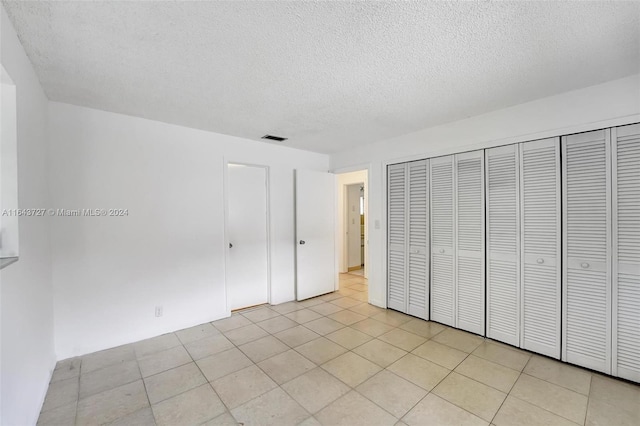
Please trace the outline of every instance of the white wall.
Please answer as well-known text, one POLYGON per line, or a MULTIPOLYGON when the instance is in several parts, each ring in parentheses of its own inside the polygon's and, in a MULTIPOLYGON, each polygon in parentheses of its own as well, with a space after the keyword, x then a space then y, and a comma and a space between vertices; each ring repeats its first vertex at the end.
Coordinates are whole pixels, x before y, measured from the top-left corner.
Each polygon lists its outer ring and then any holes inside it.
POLYGON ((367 233, 368 213, 368 170, 357 170, 354 171, 337 174, 337 199, 338 197, 337 206, 338 214, 336 234, 336 241, 338 261, 338 271, 343 273, 348 271, 348 247, 346 235, 347 230, 345 226, 347 222, 346 207, 345 209, 347 193, 346 188, 349 184, 364 183, 365 209, 365 277, 368 276, 368 252, 367 241, 368 237, 367 233))
POLYGON ((272 283, 271 301, 275 304, 294 299, 294 168, 328 170, 328 156, 133 117, 52 102, 50 108, 51 190, 54 207, 67 209, 112 208, 129 209, 127 217, 54 217, 52 239, 54 247, 53 268, 56 350, 59 359, 96 351, 227 316, 225 292, 224 259, 225 254, 223 188, 224 161, 270 166, 270 195, 272 283), (163 305, 163 318, 154 317, 155 305, 163 305))
MULTIPOLYGON (((0 425, 24 425, 35 424, 46 392, 51 373, 55 364, 51 274, 50 222, 48 217, 20 217, 19 222, 20 260, 0 271, 0 370, 1 406, 0 425)), ((47 99, 16 35, 3 7, 0 7, 1 63, 16 86, 17 106, 18 190, 20 208, 43 208, 49 205, 47 147, 46 139, 47 99)))
POLYGON ((362 164, 370 164, 369 185, 369 199, 368 244, 370 264, 368 270, 370 302, 382 306, 386 306, 386 190, 386 165, 390 163, 425 158, 471 150, 619 125, 640 122, 640 73, 629 77, 535 101, 409 134, 331 155, 332 170, 347 170, 362 164), (373 226, 377 220, 380 224, 380 230, 373 226))

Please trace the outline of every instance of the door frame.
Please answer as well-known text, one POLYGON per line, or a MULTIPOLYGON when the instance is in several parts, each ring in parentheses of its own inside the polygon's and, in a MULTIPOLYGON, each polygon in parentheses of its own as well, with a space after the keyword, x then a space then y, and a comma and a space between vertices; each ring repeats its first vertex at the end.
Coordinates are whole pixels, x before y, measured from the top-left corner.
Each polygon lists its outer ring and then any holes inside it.
POLYGON ((265 170, 266 186, 266 225, 267 273, 267 303, 271 305, 272 295, 272 290, 271 239, 271 208, 270 185, 270 167, 266 165, 250 163, 223 158, 223 198, 224 220, 224 247, 224 278, 225 308, 228 316, 232 315, 228 298, 228 293, 229 249, 229 183, 228 168, 230 164, 240 165, 241 166, 261 168, 265 170))
MULTIPOLYGON (((360 185, 366 187, 365 182, 355 182, 341 185, 343 192, 343 206, 342 213, 343 233, 342 262, 349 271, 349 237, 345 238, 344 235, 347 231, 349 225, 348 220, 349 222, 348 202, 348 187, 355 185, 360 185)), ((367 233, 366 226, 367 222, 366 207, 365 210, 365 249, 366 247, 367 233)), ((365 272, 368 272, 367 269, 366 259, 363 253, 363 259, 365 272)), ((366 194, 366 188, 363 192, 363 196, 366 194)), ((366 202, 366 197, 365 198, 365 204, 366 202)))

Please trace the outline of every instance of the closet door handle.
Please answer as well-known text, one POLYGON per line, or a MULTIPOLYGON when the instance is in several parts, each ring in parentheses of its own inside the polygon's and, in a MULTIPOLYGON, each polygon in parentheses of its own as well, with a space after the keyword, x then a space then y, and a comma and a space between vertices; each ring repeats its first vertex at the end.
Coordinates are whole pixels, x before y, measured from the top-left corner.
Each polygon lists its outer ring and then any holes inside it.
POLYGON ((299 243, 301 245, 303 245, 307 243, 303 240, 300 240, 299 243))
POLYGON ((544 263, 544 259, 542 258, 538 258, 537 261, 538 264, 542 264, 544 263))
POLYGON ((441 252, 441 254, 445 252, 445 250, 444 249, 440 249, 439 252, 440 254, 441 252))
POLYGON ((584 262, 582 264, 581 262, 581 267, 585 269, 590 267, 589 263, 585 262, 584 262))

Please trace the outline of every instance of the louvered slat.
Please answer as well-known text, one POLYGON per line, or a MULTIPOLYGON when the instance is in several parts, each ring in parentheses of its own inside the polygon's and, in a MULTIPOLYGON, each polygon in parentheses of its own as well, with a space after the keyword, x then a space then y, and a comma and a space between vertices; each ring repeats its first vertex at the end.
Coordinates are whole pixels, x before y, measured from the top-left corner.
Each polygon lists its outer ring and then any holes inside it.
POLYGON ((387 169, 388 181, 388 263, 387 271, 388 275, 387 283, 388 287, 388 304, 389 308, 406 312, 406 272, 407 262, 405 249, 407 228, 406 213, 407 191, 407 168, 406 164, 389 165, 387 169))
POLYGON ((461 154, 456 154, 455 159, 455 190, 456 209, 455 213, 456 223, 454 252, 456 253, 456 267, 457 327, 471 332, 484 335, 485 330, 485 301, 484 292, 485 288, 484 249, 484 151, 475 151, 461 154))
POLYGON ((520 331, 520 264, 519 205, 519 176, 518 145, 510 145, 485 150, 486 182, 486 205, 487 213, 486 222, 487 234, 486 238, 487 244, 487 337, 519 347, 520 331))
POLYGON ((557 138, 520 143, 520 203, 522 264, 521 269, 521 278, 520 347, 556 358, 560 358, 560 303, 561 299, 560 270, 560 167, 559 142, 557 138))
POLYGON ((610 265, 610 208, 610 133, 608 129, 562 137, 563 163, 564 285, 564 313, 563 360, 607 373, 611 372, 610 265))
POLYGON ((408 183, 409 187, 408 198, 408 244, 409 248, 408 255, 408 304, 407 309, 409 314, 428 320, 428 252, 429 248, 428 179, 428 160, 408 163, 408 183))
POLYGON ((640 124, 612 128, 613 184, 613 258, 613 351, 612 374, 640 383, 640 124))
POLYGON ((454 209, 454 183, 453 156, 430 159, 430 193, 431 247, 431 319, 454 327, 455 314, 454 309, 454 284, 455 280, 454 271, 453 245, 454 237, 453 221, 454 209))

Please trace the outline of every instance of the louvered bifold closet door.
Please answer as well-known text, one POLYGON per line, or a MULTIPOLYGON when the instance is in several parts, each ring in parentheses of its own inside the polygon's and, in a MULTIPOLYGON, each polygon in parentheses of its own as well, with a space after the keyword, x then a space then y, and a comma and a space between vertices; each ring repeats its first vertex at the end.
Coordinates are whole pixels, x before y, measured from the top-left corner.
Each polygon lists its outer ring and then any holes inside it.
POLYGON ((612 128, 613 204, 613 331, 613 353, 612 374, 640 383, 640 124, 612 128))
POLYGON ((487 299, 487 337, 516 346, 520 345, 520 238, 519 195, 519 168, 518 145, 509 145, 485 150, 486 184, 486 225, 487 299))
POLYGON ((406 312, 406 300, 407 296, 406 285, 406 244, 407 224, 406 215, 407 193, 407 186, 406 182, 407 164, 388 165, 388 281, 388 307, 399 311, 406 312))
POLYGON ((519 144, 520 156, 520 169, 521 259, 521 307, 520 318, 521 326, 520 347, 555 358, 560 358, 561 314, 561 250, 561 210, 559 138, 553 138, 523 143, 519 144))
POLYGON ((428 160, 408 163, 408 284, 408 313, 427 320, 429 313, 428 304, 429 290, 428 292, 429 254, 429 211, 428 206, 429 196, 428 173, 428 160))
POLYGON ((454 240, 454 156, 448 156, 430 159, 430 187, 431 251, 431 320, 455 327, 455 308, 454 303, 455 299, 454 286, 455 281, 454 272, 454 258, 453 254, 454 240))
POLYGON ((455 266, 456 270, 457 320, 456 326, 461 329, 483 335, 485 331, 485 243, 484 168, 484 150, 455 155, 455 177, 456 223, 454 232, 456 236, 454 250, 456 255, 455 266))
POLYGON ((563 165, 563 229, 564 235, 563 284, 564 317, 563 326, 563 360, 606 373, 611 372, 611 306, 610 257, 611 231, 610 139, 610 130, 606 129, 563 137, 562 147, 563 165))

